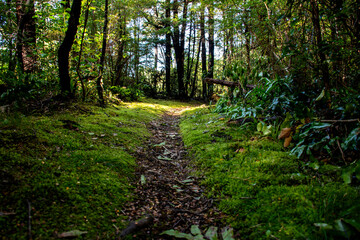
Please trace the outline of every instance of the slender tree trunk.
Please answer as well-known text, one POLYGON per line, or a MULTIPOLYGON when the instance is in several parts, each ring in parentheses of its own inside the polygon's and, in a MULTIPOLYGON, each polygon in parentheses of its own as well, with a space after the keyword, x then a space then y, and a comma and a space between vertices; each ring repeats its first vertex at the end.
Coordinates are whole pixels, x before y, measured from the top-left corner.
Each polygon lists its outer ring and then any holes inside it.
POLYGON ((124 57, 124 52, 126 48, 126 43, 124 39, 124 37, 126 34, 126 18, 124 12, 123 15, 119 17, 119 31, 118 43, 117 58, 115 66, 115 70, 114 77, 112 84, 114 86, 122 86, 123 84, 123 76, 126 72, 125 67, 129 59, 129 57, 124 57))
POLYGON ((192 88, 190 96, 190 98, 193 98, 195 95, 196 87, 196 83, 198 71, 198 68, 200 57, 201 44, 202 42, 200 38, 199 43, 197 55, 195 67, 195 70, 192 83, 192 88))
POLYGON ((71 7, 70 17, 68 21, 68 27, 63 41, 59 48, 58 53, 58 60, 59 72, 61 92, 63 96, 72 96, 71 85, 71 81, 69 73, 69 56, 75 37, 79 23, 79 20, 81 12, 81 0, 73 0, 72 9, 71 7))
POLYGON ((107 41, 107 36, 108 16, 108 0, 105 0, 105 7, 104 18, 103 35, 102 50, 100 60, 99 75, 97 79, 97 89, 99 100, 100 105, 103 106, 105 105, 103 94, 103 75, 105 60, 106 51, 107 41))
POLYGON ((170 23, 170 17, 171 13, 170 8, 170 0, 167 0, 166 3, 166 11, 165 15, 166 19, 166 24, 165 26, 167 30, 166 33, 166 40, 165 44, 166 46, 165 54, 165 66, 166 76, 165 80, 166 88, 166 92, 168 96, 171 96, 171 87, 170 89, 171 83, 170 85, 171 77, 171 41, 170 26, 169 21, 170 23))
POLYGON ((22 71, 26 73, 33 73, 36 69, 36 63, 37 59, 36 52, 36 32, 35 15, 34 0, 16 0, 16 10, 18 30, 17 37, 17 57, 22 71))
MULTIPOLYGON (((188 86, 190 83, 190 74, 192 67, 192 59, 194 59, 190 56, 195 54, 191 52, 191 43, 193 38, 195 39, 195 34, 192 38, 193 28, 193 22, 190 22, 189 36, 188 40, 188 44, 187 61, 187 66, 185 82, 185 94, 188 95, 188 86)), ((192 12, 190 16, 191 20, 192 20, 192 12)))
POLYGON ((155 47, 154 62, 154 75, 153 77, 155 93, 155 95, 157 91, 157 87, 158 73, 157 69, 158 65, 158 43, 155 43, 155 47))
MULTIPOLYGON (((176 59, 177 70, 178 84, 178 88, 179 94, 177 95, 181 98, 185 98, 184 79, 184 51, 186 26, 187 10, 188 1, 186 0, 184 1, 183 12, 183 16, 182 18, 183 22, 181 26, 182 27, 180 32, 179 25, 176 25, 174 28, 173 40, 176 59)), ((177 0, 174 0, 174 8, 173 10, 175 19, 178 18, 178 5, 179 5, 177 0)))
POLYGON ((247 74, 250 75, 251 71, 251 56, 250 58, 251 50, 251 46, 250 31, 249 22, 248 24, 249 18, 249 13, 246 9, 245 12, 245 16, 246 16, 244 20, 245 30, 244 34, 245 36, 245 45, 246 49, 247 67, 247 74))
MULTIPOLYGON (((16 48, 13 40, 9 40, 8 49, 9 53, 8 68, 8 73, 12 75, 13 74, 15 73, 17 58, 17 50, 14 51, 16 48)), ((5 24, 4 23, 4 28, 7 29, 4 34, 9 35, 10 35, 13 33, 13 29, 15 29, 15 25, 14 25, 13 21, 11 21, 7 20, 5 24)), ((10 0, 6 0, 6 13, 5 15, 7 19, 10 19, 12 18, 13 12, 9 10, 12 9, 12 1, 10 0)))
MULTIPOLYGON (((215 7, 211 6, 208 8, 209 14, 209 52, 208 73, 207 77, 212 78, 214 77, 214 52, 215 48, 214 37, 214 8, 215 7)), ((213 85, 211 84, 209 84, 209 91, 208 95, 210 99, 213 94, 213 85)))
POLYGON ((140 57, 139 51, 140 49, 140 28, 137 23, 138 19, 135 19, 134 21, 135 29, 136 29, 134 33, 134 37, 136 40, 135 55, 134 53, 135 61, 135 78, 137 84, 139 81, 139 75, 140 57))
POLYGON ((356 0, 356 2, 355 6, 358 6, 356 10, 356 15, 354 25, 354 33, 356 42, 355 45, 358 50, 360 49, 360 6, 360 0, 356 0))
POLYGON ((322 77, 323 83, 326 89, 329 90, 330 88, 330 78, 329 69, 325 54, 323 51, 324 49, 324 44, 322 38, 322 34, 321 30, 320 23, 319 9, 317 0, 310 0, 311 7, 312 21, 314 26, 314 30, 316 39, 317 49, 317 54, 320 60, 320 68, 322 73, 322 77))
POLYGON ((200 19, 201 42, 202 60, 202 82, 203 90, 202 94, 204 99, 207 99, 207 84, 205 80, 207 73, 207 63, 206 48, 205 29, 205 16, 204 9, 203 7, 201 8, 200 19))
MULTIPOLYGON (((86 88, 84 83, 84 79, 80 72, 81 60, 83 51, 83 47, 85 35, 86 28, 88 20, 89 12, 89 8, 92 1, 92 0, 89 2, 88 0, 85 15, 83 30, 81 38, 80 48, 78 62, 76 70, 78 75, 78 77, 81 83, 82 91, 82 99, 84 102, 86 95, 86 88)), ((77 81, 76 82, 74 85, 74 89, 76 89, 77 81)))

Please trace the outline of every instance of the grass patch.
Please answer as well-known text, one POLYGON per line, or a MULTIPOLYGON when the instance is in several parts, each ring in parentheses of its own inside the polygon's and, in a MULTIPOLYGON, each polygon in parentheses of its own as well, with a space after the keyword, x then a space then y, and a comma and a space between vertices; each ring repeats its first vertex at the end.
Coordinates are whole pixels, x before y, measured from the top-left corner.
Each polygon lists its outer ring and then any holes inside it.
POLYGON ((108 106, 104 109, 87 104, 77 103, 60 112, 49 113, 48 116, 30 115, 26 116, 20 113, 0 116, 0 213, 0 235, 8 239, 26 239, 28 228, 28 202, 31 202, 32 230, 33 239, 55 239, 59 233, 75 230, 87 231, 86 239, 113 239, 115 235, 115 229, 114 225, 121 229, 127 224, 121 212, 125 202, 131 201, 133 188, 130 184, 134 178, 135 158, 132 156, 137 146, 141 146, 150 135, 146 128, 146 124, 156 119, 165 111, 175 107, 183 107, 189 103, 163 101, 146 99, 142 102, 108 106))
POLYGON ((342 182, 340 169, 329 165, 323 165, 317 170, 307 167, 289 155, 280 142, 269 137, 263 137, 256 134, 256 123, 251 123, 241 126, 228 126, 223 118, 217 114, 210 112, 206 107, 189 111, 184 114, 180 125, 184 141, 192 156, 194 156, 197 167, 204 176, 203 184, 207 186, 209 196, 215 197, 220 199, 219 207, 229 216, 228 220, 232 227, 237 228, 239 238, 254 239, 276 238, 281 239, 325 239, 358 237, 357 225, 360 221, 359 208, 359 187, 346 185, 342 182), (346 224, 344 219, 352 219, 352 224, 346 224), (351 227, 353 231, 348 231, 351 227))

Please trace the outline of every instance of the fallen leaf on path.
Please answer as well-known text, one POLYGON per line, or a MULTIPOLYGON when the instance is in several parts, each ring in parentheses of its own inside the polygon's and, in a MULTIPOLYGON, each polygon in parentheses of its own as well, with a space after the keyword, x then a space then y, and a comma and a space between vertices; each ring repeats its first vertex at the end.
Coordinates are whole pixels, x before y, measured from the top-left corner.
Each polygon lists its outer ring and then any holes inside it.
POLYGON ((155 147, 161 147, 166 145, 166 142, 162 142, 159 144, 152 145, 155 147))
POLYGON ((146 184, 146 177, 143 175, 141 175, 141 184, 144 185, 146 184))
POLYGON ((71 238, 83 235, 87 233, 87 231, 73 230, 72 231, 66 232, 64 232, 58 235, 58 238, 71 238))
POLYGON ((292 129, 290 128, 283 128, 281 131, 281 132, 278 137, 278 139, 288 138, 290 136, 292 129))
POLYGON ((207 231, 205 235, 205 237, 211 240, 217 240, 218 238, 218 233, 217 235, 218 228, 213 226, 210 226, 207 231))
POLYGON ((156 157, 160 160, 172 161, 172 159, 167 157, 160 156, 156 157))
POLYGON ((233 236, 234 235, 233 233, 233 229, 229 227, 224 227, 221 232, 222 232, 222 236, 223 240, 235 240, 233 236))
POLYGON ((290 136, 286 138, 284 142, 284 146, 285 148, 289 147, 290 144, 292 139, 292 136, 290 136))

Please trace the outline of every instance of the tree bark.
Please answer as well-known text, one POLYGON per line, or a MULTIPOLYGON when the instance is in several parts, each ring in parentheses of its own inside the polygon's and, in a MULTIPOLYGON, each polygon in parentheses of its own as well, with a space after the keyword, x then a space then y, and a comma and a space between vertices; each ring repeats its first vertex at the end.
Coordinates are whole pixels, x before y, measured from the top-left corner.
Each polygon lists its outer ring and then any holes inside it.
POLYGON ((201 40, 200 38, 199 43, 197 55, 195 67, 195 70, 192 82, 192 89, 190 94, 190 98, 193 98, 195 95, 196 87, 196 83, 198 71, 199 60, 200 58, 201 44, 201 40))
POLYGON ((192 18, 193 13, 191 13, 190 16, 191 19, 189 33, 188 49, 187 58, 187 68, 186 72, 185 91, 186 95, 188 95, 188 87, 191 83, 191 73, 193 62, 195 47, 196 38, 195 33, 195 24, 193 21, 193 16, 192 18), (191 50, 191 43, 193 39, 193 47, 191 50), (193 32, 194 29, 194 36, 192 36, 193 32))
POLYGON ((58 60, 59 72, 61 92, 63 96, 72 97, 71 85, 71 81, 69 73, 69 55, 76 35, 78 26, 79 24, 79 20, 81 12, 81 0, 73 0, 72 9, 71 7, 70 17, 68 21, 68 27, 63 41, 59 48, 58 53, 58 60))
POLYGON ((105 0, 105 7, 104 18, 103 35, 102 50, 100 60, 99 75, 96 82, 97 86, 97 90, 98 94, 99 102, 101 106, 104 106, 105 102, 104 103, 103 90, 103 75, 105 60, 106 51, 107 41, 107 36, 108 16, 108 0, 105 0))
POLYGON ((114 77, 112 83, 113 86, 121 86, 124 84, 123 81, 123 77, 126 73, 126 66, 128 62, 129 58, 129 55, 128 57, 124 57, 124 52, 126 49, 126 40, 124 40, 124 36, 126 35, 126 18, 124 13, 122 13, 122 16, 120 13, 119 22, 119 35, 117 43, 118 43, 117 58, 115 66, 114 77))
POLYGON ((206 48, 205 29, 205 17, 204 8, 202 7, 201 9, 200 18, 201 44, 201 48, 202 54, 201 59, 202 57, 202 80, 203 90, 202 94, 204 99, 207 99, 207 84, 205 80, 207 72, 207 63, 206 48))
POLYGON ((328 64, 326 58, 324 51, 324 44, 322 38, 322 34, 321 30, 320 23, 319 9, 317 0, 310 0, 311 7, 312 21, 313 23, 316 40, 317 48, 317 54, 320 60, 320 63, 319 63, 322 74, 322 78, 325 89, 329 90, 330 88, 330 77, 328 64))
MULTIPOLYGON (((187 12, 188 1, 186 0, 184 1, 182 21, 183 19, 183 21, 181 25, 181 32, 177 23, 174 27, 173 39, 176 61, 177 69, 178 91, 178 95, 181 99, 187 97, 185 96, 184 81, 184 56, 185 36, 187 12)), ((174 15, 174 19, 178 19, 178 9, 179 5, 177 0, 174 0, 174 6, 173 11, 174 15)))
MULTIPOLYGON (((209 28, 209 53, 208 72, 207 77, 212 78, 214 77, 214 51, 215 47, 214 38, 214 14, 214 8, 215 7, 211 6, 208 8, 209 14, 209 22, 208 20, 209 28)), ((210 99, 213 94, 213 85, 211 84, 209 84, 208 88, 208 96, 210 99)))
POLYGON ((166 92, 168 96, 171 96, 171 87, 170 89, 171 83, 170 85, 171 77, 171 43, 170 24, 170 17, 171 13, 170 8, 170 0, 167 0, 166 3, 166 11, 165 15, 166 19, 166 23, 165 27, 167 31, 166 32, 166 39, 165 46, 166 44, 165 57, 165 65, 166 77, 165 81, 166 87, 166 92))
POLYGON ((26 73, 33 73, 36 69, 36 63, 37 59, 36 52, 36 32, 35 15, 34 0, 16 0, 16 10, 18 30, 17 37, 17 55, 18 61, 22 71, 26 73))
MULTIPOLYGON (((86 29, 88 20, 89 12, 89 8, 92 1, 90 2, 88 1, 87 3, 85 15, 83 30, 81 38, 80 48, 78 62, 76 70, 78 75, 78 77, 81 83, 82 91, 82 100, 85 101, 86 93, 86 88, 84 82, 84 78, 81 74, 80 70, 82 54, 83 53, 83 49, 85 34, 86 29)), ((77 81, 76 82, 74 85, 74 89, 76 89, 77 81)))

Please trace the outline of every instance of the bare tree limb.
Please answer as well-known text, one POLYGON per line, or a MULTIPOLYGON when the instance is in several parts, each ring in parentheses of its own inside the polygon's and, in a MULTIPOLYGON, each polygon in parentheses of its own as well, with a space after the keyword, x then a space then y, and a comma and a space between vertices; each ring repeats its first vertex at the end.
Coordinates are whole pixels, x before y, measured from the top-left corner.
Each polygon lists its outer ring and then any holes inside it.
POLYGON ((360 119, 350 119, 346 120, 320 120, 320 122, 325 123, 349 123, 356 122, 360 122, 360 119))
MULTIPOLYGON (((217 84, 230 87, 237 87, 241 86, 240 83, 236 82, 233 82, 224 80, 209 78, 205 78, 205 81, 209 83, 217 84)), ((252 85, 246 85, 246 88, 252 89, 256 86, 252 85)))

